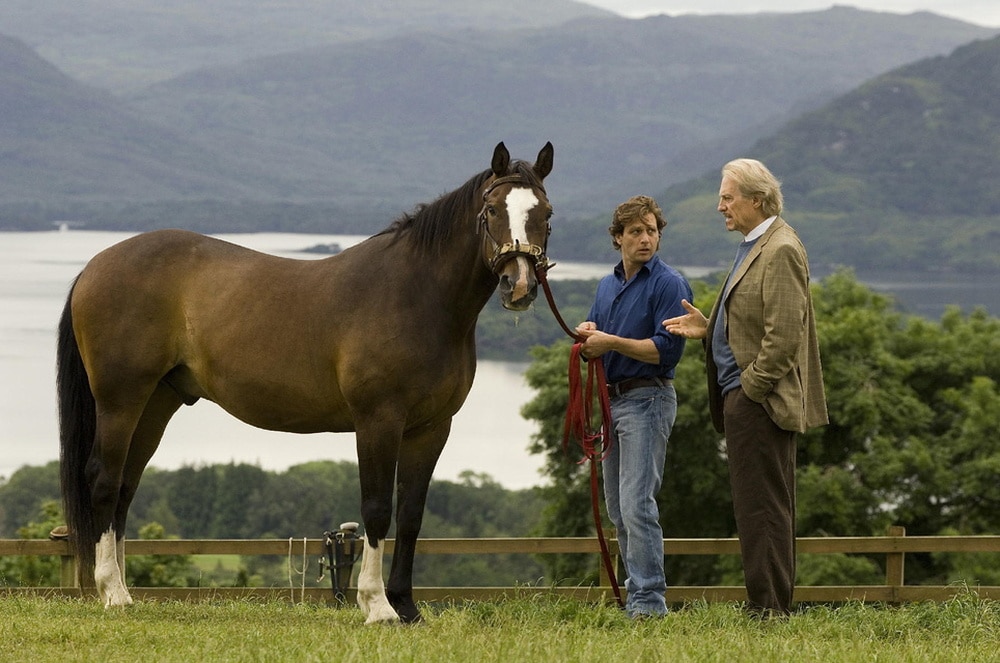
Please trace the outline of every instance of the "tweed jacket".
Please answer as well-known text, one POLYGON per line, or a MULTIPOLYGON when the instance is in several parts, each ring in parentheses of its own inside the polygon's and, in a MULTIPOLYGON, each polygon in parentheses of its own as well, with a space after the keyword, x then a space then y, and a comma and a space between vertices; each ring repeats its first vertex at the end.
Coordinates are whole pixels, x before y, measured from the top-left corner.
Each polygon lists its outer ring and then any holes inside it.
MULTIPOLYGON (((726 306, 726 335, 740 370, 741 387, 750 399, 761 404, 776 425, 785 430, 803 432, 811 427, 828 424, 828 418, 817 335, 809 283, 809 270, 806 252, 795 231, 780 216, 758 240, 730 280, 727 290, 718 297, 710 316, 708 329, 713 330, 721 302, 726 306)), ((718 383, 716 365, 712 356, 710 333, 706 343, 709 402, 713 423, 718 431, 724 433, 721 389, 718 383)))

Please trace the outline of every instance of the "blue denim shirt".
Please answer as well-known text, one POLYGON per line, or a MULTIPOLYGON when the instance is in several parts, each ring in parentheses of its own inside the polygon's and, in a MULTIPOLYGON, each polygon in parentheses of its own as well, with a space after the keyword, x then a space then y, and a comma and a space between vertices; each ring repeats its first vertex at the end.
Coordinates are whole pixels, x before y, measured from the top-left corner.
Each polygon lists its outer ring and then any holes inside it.
POLYGON ((683 354, 686 339, 667 332, 660 323, 665 319, 686 314, 680 302, 682 298, 694 303, 691 287, 679 272, 662 261, 658 256, 654 256, 626 283, 622 262, 618 263, 613 272, 600 281, 593 305, 587 319, 595 323, 598 330, 621 337, 636 339, 652 338, 659 351, 660 364, 651 364, 632 359, 614 351, 605 354, 603 360, 607 380, 612 383, 639 377, 673 378, 675 367, 683 354))

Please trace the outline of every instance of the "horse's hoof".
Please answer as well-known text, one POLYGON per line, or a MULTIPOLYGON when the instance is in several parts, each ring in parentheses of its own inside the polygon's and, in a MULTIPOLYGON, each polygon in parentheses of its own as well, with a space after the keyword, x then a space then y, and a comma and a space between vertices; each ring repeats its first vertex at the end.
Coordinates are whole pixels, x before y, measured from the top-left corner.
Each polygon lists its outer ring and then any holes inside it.
POLYGON ((422 622, 422 617, 420 611, 412 600, 395 603, 390 602, 398 615, 401 622, 405 624, 412 624, 422 622))
POLYGON ((395 625, 400 623, 401 621, 398 615, 393 611, 386 612, 372 611, 368 616, 365 622, 366 625, 380 624, 383 625, 395 625))
POLYGON ((112 597, 105 600, 104 605, 105 609, 120 607, 126 607, 133 604, 133 598, 127 594, 123 597, 112 597))

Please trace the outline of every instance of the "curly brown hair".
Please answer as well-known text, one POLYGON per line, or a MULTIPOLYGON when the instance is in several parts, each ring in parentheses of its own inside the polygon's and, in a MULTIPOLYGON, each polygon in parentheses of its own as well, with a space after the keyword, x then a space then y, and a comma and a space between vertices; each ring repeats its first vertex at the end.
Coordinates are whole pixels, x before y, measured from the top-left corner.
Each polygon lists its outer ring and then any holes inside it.
POLYGON ((652 214, 655 218, 658 231, 662 234, 662 230, 668 225, 661 209, 655 200, 651 197, 643 195, 636 195, 619 205, 613 213, 612 225, 607 229, 612 238, 612 244, 615 250, 620 250, 621 246, 617 238, 623 234, 626 226, 636 220, 645 218, 647 214, 652 214))

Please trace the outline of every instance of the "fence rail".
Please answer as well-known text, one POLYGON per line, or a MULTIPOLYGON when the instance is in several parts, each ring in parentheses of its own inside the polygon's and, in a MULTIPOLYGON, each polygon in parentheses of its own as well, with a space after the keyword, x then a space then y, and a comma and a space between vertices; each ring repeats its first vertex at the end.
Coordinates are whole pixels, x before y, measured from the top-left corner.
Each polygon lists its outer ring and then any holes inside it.
MULTIPOLYGON (((1000 553, 1000 536, 906 536, 903 527, 891 527, 887 536, 863 537, 802 537, 797 540, 798 554, 872 554, 885 556, 885 582, 878 585, 797 586, 794 594, 798 602, 840 602, 852 600, 895 603, 928 600, 943 601, 970 590, 983 598, 1000 599, 999 586, 933 585, 905 585, 905 555, 909 553, 1000 553)), ((127 555, 281 555, 297 560, 304 556, 322 556, 328 552, 324 539, 196 540, 128 540, 126 547, 127 555)), ((597 537, 557 538, 532 537, 528 538, 418 539, 417 555, 494 554, 601 554, 597 537)), ((596 586, 414 587, 414 596, 417 601, 486 600, 512 595, 557 594, 586 600, 613 601, 610 582, 603 572, 596 586)), ((290 596, 297 601, 333 601, 332 590, 316 587, 254 588, 228 587, 148 588, 129 588, 136 599, 207 600, 205 599, 290 596)), ((75 559, 67 541, 31 540, 0 540, 0 556, 18 555, 57 556, 62 559, 61 586, 34 588, 6 587, 0 589, 3 594, 27 594, 79 596, 94 594, 93 588, 81 588, 76 581, 75 559)), ((704 539, 664 539, 664 550, 666 555, 705 555, 740 554, 737 538, 708 538, 704 539)), ((742 601, 747 598, 743 586, 670 586, 665 594, 669 603, 699 600, 711 601, 742 601)), ((618 553, 617 540, 608 541, 613 555, 618 553)), ((386 541, 386 553, 392 553, 394 540, 386 541)), ((345 597, 353 603, 354 591, 349 589, 345 597)))

